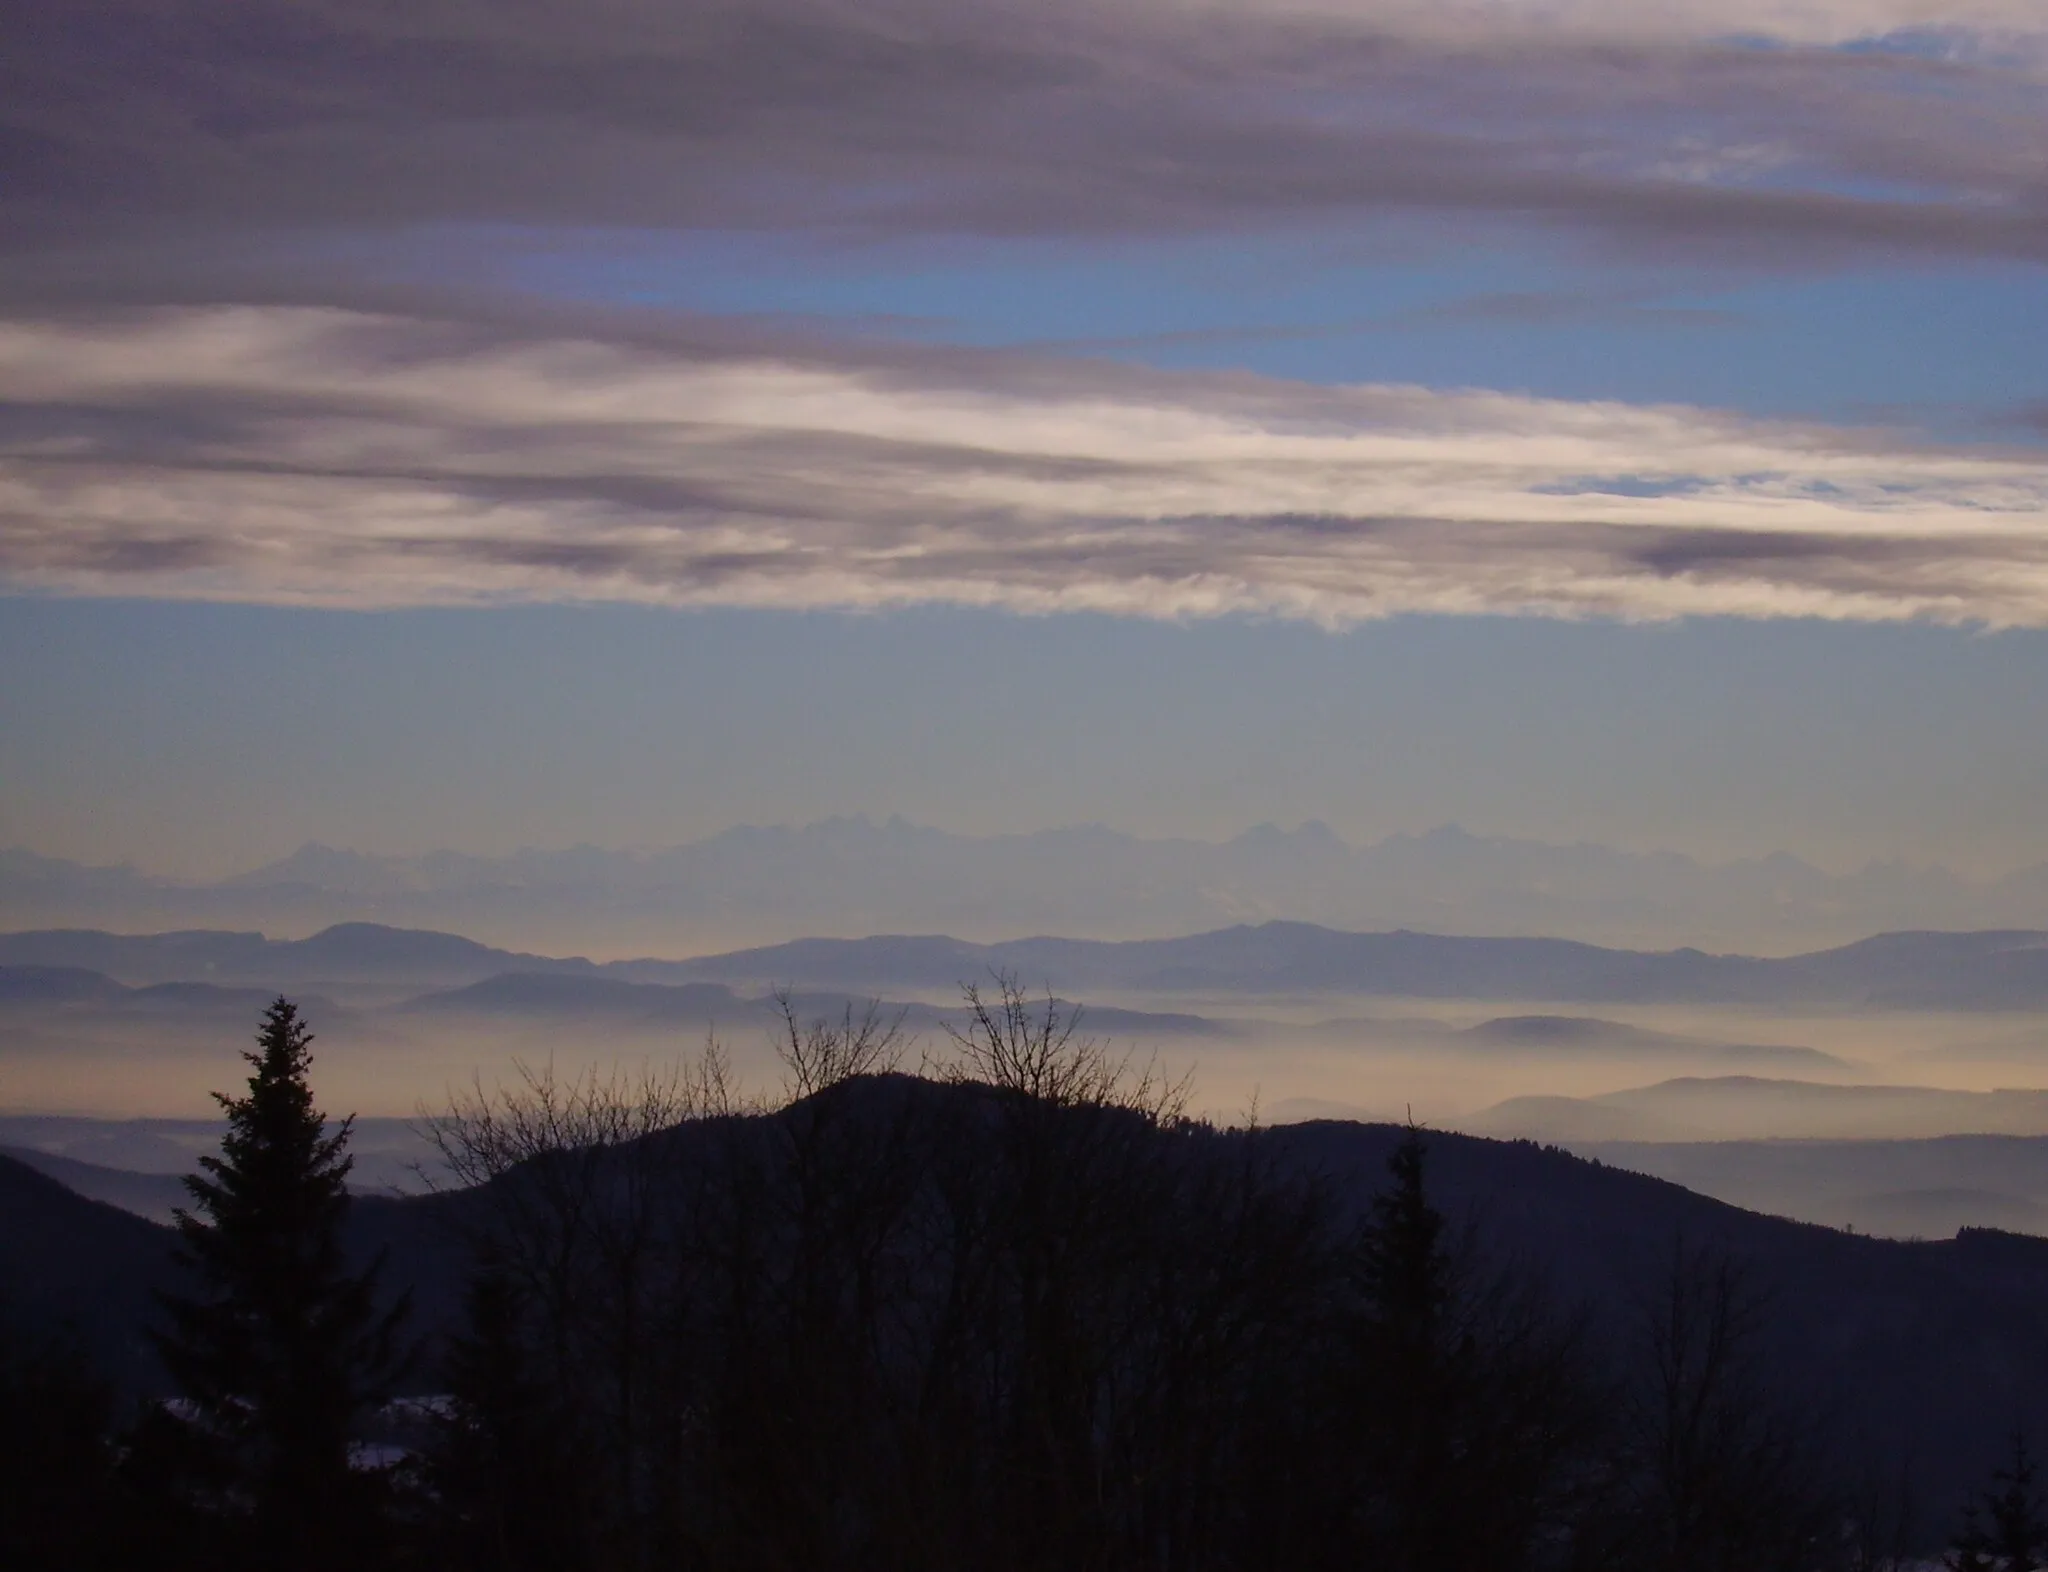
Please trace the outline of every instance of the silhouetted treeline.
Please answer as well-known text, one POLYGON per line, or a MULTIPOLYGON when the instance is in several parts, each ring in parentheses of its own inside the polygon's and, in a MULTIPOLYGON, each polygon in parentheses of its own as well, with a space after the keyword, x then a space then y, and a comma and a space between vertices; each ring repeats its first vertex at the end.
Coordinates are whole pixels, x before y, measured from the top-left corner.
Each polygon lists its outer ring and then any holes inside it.
MULTIPOLYGON (((264 1050, 285 1082, 228 1104, 244 1136, 195 1187, 192 1290, 166 1328, 186 1398, 124 1421, 81 1367, 12 1357, 0 1371, 10 1481, 43 1468, 51 1482, 0 1513, 0 1558, 11 1567, 155 1565, 293 1570, 331 1564, 539 1572, 632 1569, 1068 1572, 1384 1569, 1388 1572, 1845 1572, 1894 1564, 1905 1520, 1896 1492, 1832 1472, 1816 1415, 1762 1377, 1757 1342, 1768 1309, 1734 1260, 1678 1240, 1635 1304, 1594 1318, 1474 1243, 1431 1199, 1428 1136, 1411 1131, 1367 1206, 1277 1154, 1271 1135, 1188 1118, 1183 1089, 1075 1034, 1072 1019, 1003 982, 971 1009, 945 1063, 902 1074, 897 1032, 876 1015, 786 1026, 787 1097, 762 1107, 736 1094, 714 1049, 688 1071, 630 1081, 531 1074, 517 1091, 469 1098, 435 1123, 442 1150, 467 1185, 445 1208, 473 1265, 462 1330, 420 1366, 427 1398, 380 1407, 402 1339, 388 1300, 332 1251, 345 1137, 320 1136, 294 1018, 273 1009, 264 1050), (295 1237, 264 1191, 291 1196, 308 1233, 295 1237), (296 1379, 320 1404, 294 1407, 296 1379)), ((1957 1550, 1993 1567, 2040 1518, 2023 1449, 1957 1550)))
POLYGON ((1676 1246, 1666 1280, 1646 1288, 1636 1350, 1607 1348, 1533 1280, 1488 1266, 1430 1200, 1424 1134, 1399 1147, 1380 1198, 1358 1216, 1332 1187, 1279 1161, 1257 1130, 1220 1130, 1184 1115, 1182 1092, 1073 1034, 1071 1021, 1006 984, 972 1006, 951 1062, 935 1073, 893 1076, 894 1036, 874 1017, 787 1029, 791 1102, 767 1113, 737 1104, 714 1057, 689 1076, 635 1087, 534 1078, 519 1097, 472 1102, 441 1123, 444 1150, 491 1204, 475 1216, 479 1267, 430 1480, 451 1560, 475 1568, 1258 1569, 1826 1568, 1877 1564, 1888 1528, 1827 1474, 1809 1436, 1751 1374, 1755 1311, 1732 1264, 1676 1246))

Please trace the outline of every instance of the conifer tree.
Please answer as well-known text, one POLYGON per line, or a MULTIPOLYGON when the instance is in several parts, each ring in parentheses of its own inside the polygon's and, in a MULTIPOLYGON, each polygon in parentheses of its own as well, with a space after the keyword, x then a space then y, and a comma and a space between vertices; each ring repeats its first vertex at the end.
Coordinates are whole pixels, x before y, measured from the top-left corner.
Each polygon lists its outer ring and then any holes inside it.
POLYGON ((442 1371, 449 1403, 441 1419, 428 1477, 441 1509, 444 1543, 438 1547, 444 1565, 466 1572, 570 1572, 587 1561, 580 1540, 591 1517, 574 1418, 557 1407, 531 1369, 517 1291, 490 1249, 484 1250, 468 1286, 466 1329, 451 1339, 442 1371))
POLYGON ((343 1249, 350 1118, 329 1132, 308 1084, 310 1034, 293 1003, 280 996, 265 1013, 245 1096, 214 1095, 229 1118, 220 1156, 201 1158, 204 1173, 186 1179, 194 1207, 176 1213, 182 1261, 201 1286, 194 1296, 166 1298, 170 1329, 158 1338, 159 1352, 184 1398, 185 1427, 221 1488, 217 1500, 249 1565, 271 1572, 302 1572, 357 1562, 377 1510, 374 1482, 351 1470, 350 1448, 357 1424, 398 1372, 397 1336, 405 1301, 379 1313, 375 1266, 352 1272, 343 1249))
POLYGON ((1477 1272, 1469 1237, 1460 1237, 1430 1197, 1426 1179, 1428 1148, 1423 1132, 1411 1126, 1388 1158, 1389 1183, 1363 1219, 1352 1250, 1357 1312, 1354 1324, 1350 1391, 1364 1448, 1364 1510, 1358 1546, 1367 1564, 1392 1572, 1535 1566, 1539 1543, 1560 1555, 1572 1538, 1569 1479, 1584 1472, 1592 1447, 1598 1398, 1581 1357, 1576 1327, 1553 1319, 1540 1297, 1512 1275, 1477 1272))
POLYGON ((1430 1201, 1425 1184, 1426 1146, 1420 1131, 1411 1127, 1389 1158, 1390 1187, 1375 1198, 1356 1240, 1356 1275, 1363 1302, 1357 1358, 1363 1387, 1355 1394, 1368 1420, 1369 1466, 1379 1500, 1369 1532, 1389 1567, 1420 1569, 1440 1562, 1440 1541, 1455 1537, 1457 1510, 1450 1500, 1461 1365, 1453 1320, 1454 1264, 1444 1238, 1446 1220, 1430 1201))

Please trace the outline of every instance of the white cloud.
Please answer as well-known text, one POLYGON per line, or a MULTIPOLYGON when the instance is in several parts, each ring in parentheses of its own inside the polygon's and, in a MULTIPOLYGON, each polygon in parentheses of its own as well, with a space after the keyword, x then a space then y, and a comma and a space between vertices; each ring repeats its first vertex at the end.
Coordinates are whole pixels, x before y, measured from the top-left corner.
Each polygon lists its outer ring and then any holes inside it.
POLYGON ((1229 374, 1167 374, 1076 360, 737 337, 730 325, 689 335, 597 322, 574 331, 288 307, 167 311, 119 322, 18 322, 1 327, 0 578, 15 588, 361 606, 537 600, 613 600, 766 607, 875 607, 937 602, 1155 617, 1269 614, 1335 624, 1404 610, 1652 617, 1716 614, 2048 624, 2048 458, 1698 410, 1393 387, 1330 388, 1229 374))
POLYGON ((1607 36, 1762 37, 1801 43, 1842 43, 1909 32, 1958 30, 2025 35, 2044 32, 2042 12, 2034 0, 1438 0, 1424 5, 1403 0, 1369 1, 1310 9, 1352 19, 1395 15, 1420 26, 1517 27, 1546 31, 1570 31, 1607 36))

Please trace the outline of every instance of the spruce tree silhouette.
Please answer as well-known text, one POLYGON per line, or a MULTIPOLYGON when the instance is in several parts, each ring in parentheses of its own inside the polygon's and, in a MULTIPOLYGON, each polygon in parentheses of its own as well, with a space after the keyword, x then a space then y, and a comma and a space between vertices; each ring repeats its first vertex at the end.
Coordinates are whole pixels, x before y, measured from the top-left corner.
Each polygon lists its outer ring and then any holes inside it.
POLYGON ((1461 1514, 1455 1500, 1455 1384, 1462 1374, 1460 1338, 1453 1322, 1454 1266, 1444 1244, 1445 1219, 1429 1201, 1425 1181, 1427 1143, 1412 1125, 1389 1159, 1390 1186, 1374 1199, 1356 1244, 1356 1272, 1364 1303, 1360 1403, 1373 1417, 1369 1467, 1383 1494, 1368 1535, 1381 1544, 1387 1565, 1417 1572, 1446 1563, 1444 1542, 1455 1537, 1461 1514))
POLYGON ((1599 1396, 1585 1359, 1577 1323, 1556 1318, 1532 1284, 1514 1274, 1479 1270, 1471 1237, 1454 1231, 1429 1197, 1425 1132, 1411 1125, 1388 1159, 1389 1186, 1372 1202, 1353 1243, 1351 1268, 1356 1299, 1346 1393, 1354 1409, 1353 1430, 1364 1451, 1357 1544, 1366 1563, 1389 1572, 1493 1572, 1559 1561, 1581 1528, 1572 1480, 1587 1475, 1597 1446, 1599 1396))
POLYGON ((523 1337, 518 1290, 488 1248, 481 1253, 466 1294, 467 1327, 449 1340, 442 1367, 448 1402, 439 1422, 427 1478, 442 1521, 436 1560, 461 1572, 571 1572, 590 1561, 583 1550, 591 1515, 585 1480, 589 1458, 578 1444, 578 1416, 552 1403, 546 1385, 535 1376, 523 1337))
POLYGON ((184 1398, 181 1416, 237 1561, 263 1572, 304 1572, 355 1564, 374 1542, 381 1482, 351 1468, 350 1448, 357 1422, 381 1399, 402 1365, 396 1346, 406 1300, 380 1313, 376 1303, 377 1265, 351 1272, 343 1252, 350 1118, 329 1134, 307 1083, 312 1038, 293 1003, 280 996, 265 1013, 245 1096, 214 1095, 229 1117, 220 1157, 201 1158, 204 1173, 186 1179, 195 1207, 176 1213, 182 1262, 203 1286, 193 1297, 165 1297, 171 1328, 156 1337, 161 1358, 184 1398))

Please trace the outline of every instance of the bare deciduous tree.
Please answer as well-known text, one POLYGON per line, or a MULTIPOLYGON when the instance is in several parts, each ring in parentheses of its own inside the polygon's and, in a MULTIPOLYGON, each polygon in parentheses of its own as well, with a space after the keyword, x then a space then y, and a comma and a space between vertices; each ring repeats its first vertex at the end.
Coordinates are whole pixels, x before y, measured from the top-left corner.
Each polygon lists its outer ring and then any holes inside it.
POLYGON ((1793 1408, 1791 1395, 1767 1388, 1760 1361, 1770 1306, 1744 1265, 1712 1246, 1695 1245, 1676 1239, 1661 1277, 1639 1306, 1643 1370, 1628 1410, 1632 1502, 1627 1512, 1626 1560, 1688 1572, 1737 1572, 1823 1565, 1840 1537, 1843 1512, 1820 1468, 1813 1436, 1793 1408))
POLYGON ((1169 1078, 1154 1058, 1137 1065, 1130 1054, 1115 1054, 1105 1041, 1080 1034, 1083 1011, 1065 1005, 1048 991, 1040 1001, 1026 992, 1015 973, 997 972, 993 997, 973 983, 961 986, 968 1017, 965 1027, 946 1027, 958 1055, 952 1078, 982 1084, 1055 1108, 1116 1107, 1143 1114, 1151 1123, 1170 1124, 1185 1116, 1192 1082, 1188 1076, 1169 1078))
POLYGON ((906 1045, 903 1031, 904 1011, 887 1017, 876 999, 857 1010, 849 1001, 837 1023, 823 1018, 802 1022, 792 993, 778 988, 773 996, 782 1025, 776 1040, 776 1051, 785 1068, 785 1088, 788 1101, 800 1101, 860 1076, 893 1072, 901 1065, 906 1045))
POLYGON ((663 1422, 648 1398, 660 1375, 649 1366, 664 1351, 657 1336, 683 1264, 674 1249, 675 1185, 666 1136, 686 1122, 742 1112, 725 1053, 714 1037, 694 1062, 558 1076, 553 1064, 516 1066, 517 1083, 487 1091, 480 1082, 422 1122, 447 1171, 464 1187, 480 1191, 485 1204, 469 1216, 472 1247, 528 1324, 542 1383, 563 1397, 558 1412, 583 1414, 586 1430, 572 1441, 588 1465, 609 1472, 613 1543, 640 1515, 631 1509, 645 1494, 649 1427, 663 1422))

